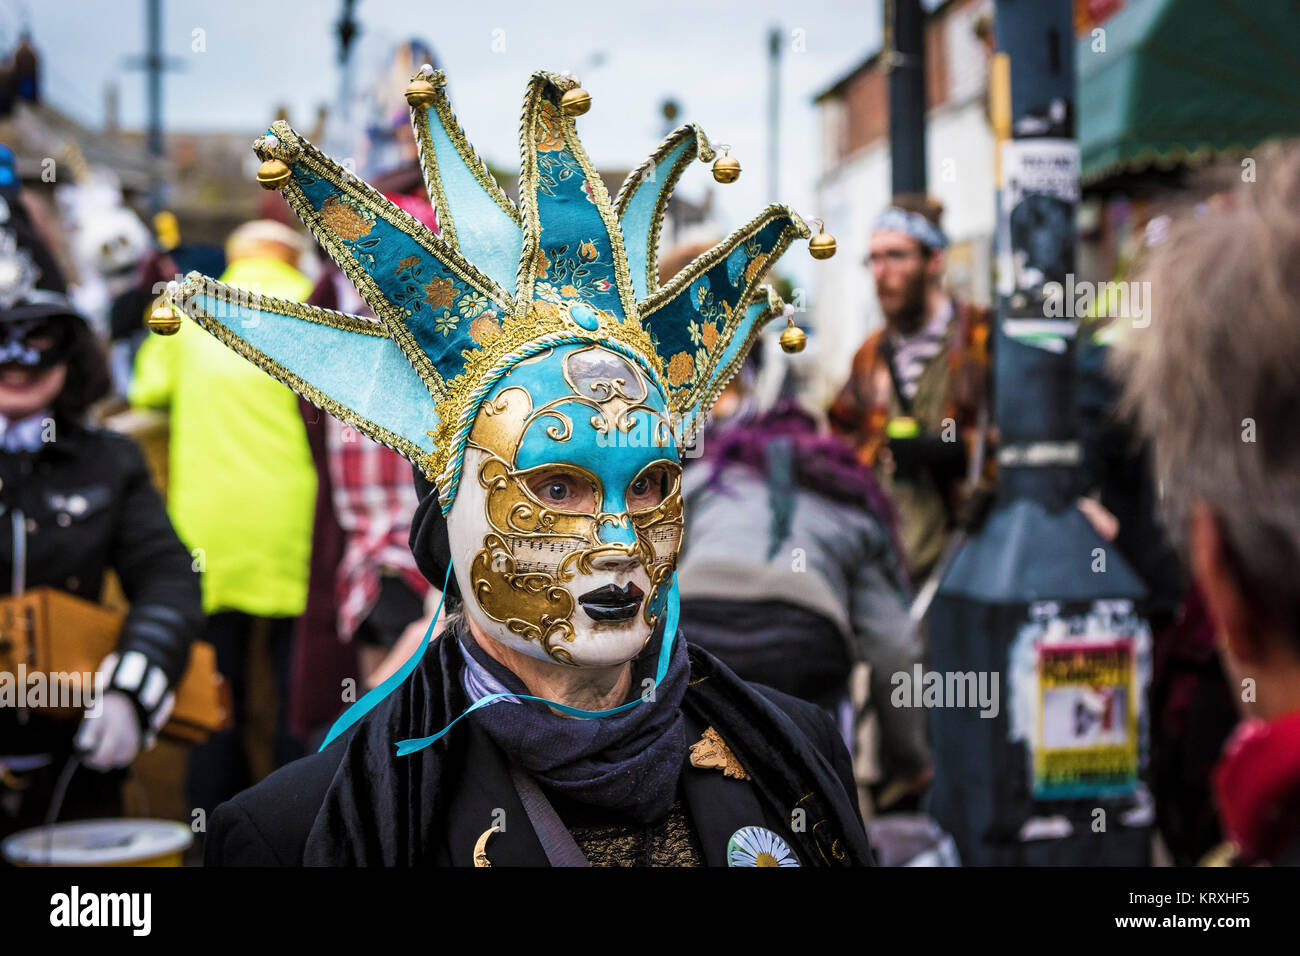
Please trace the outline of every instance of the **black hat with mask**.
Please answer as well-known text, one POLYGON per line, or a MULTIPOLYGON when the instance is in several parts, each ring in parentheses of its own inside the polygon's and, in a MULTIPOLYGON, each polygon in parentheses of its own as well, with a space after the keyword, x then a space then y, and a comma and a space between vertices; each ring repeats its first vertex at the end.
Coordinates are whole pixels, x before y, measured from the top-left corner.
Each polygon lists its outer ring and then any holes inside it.
POLYGON ((52 275, 46 270, 54 269, 53 261, 33 231, 13 227, 12 212, 17 203, 9 202, 11 221, 0 225, 0 366, 11 363, 38 368, 49 368, 65 359, 85 321, 63 292, 63 280, 56 270, 52 275))

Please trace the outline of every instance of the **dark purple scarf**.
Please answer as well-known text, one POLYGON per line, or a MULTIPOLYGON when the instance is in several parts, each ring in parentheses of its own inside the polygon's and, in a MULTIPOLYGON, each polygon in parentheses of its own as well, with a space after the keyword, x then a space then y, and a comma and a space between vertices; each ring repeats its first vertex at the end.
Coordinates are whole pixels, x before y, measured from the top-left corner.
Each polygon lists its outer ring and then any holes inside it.
MULTIPOLYGON (((500 700, 472 712, 470 717, 490 736, 511 761, 526 769, 542 786, 578 802, 617 811, 645 825, 662 820, 672 805, 688 748, 681 706, 690 669, 684 641, 677 639, 664 680, 655 690, 655 699, 612 717, 584 719, 558 715, 540 702, 500 700)), ((458 642, 467 659, 466 689, 472 701, 489 692, 530 693, 518 676, 483 652, 464 625, 456 629, 458 642)), ((632 694, 638 694, 654 678, 662 634, 662 625, 633 663, 632 694)))

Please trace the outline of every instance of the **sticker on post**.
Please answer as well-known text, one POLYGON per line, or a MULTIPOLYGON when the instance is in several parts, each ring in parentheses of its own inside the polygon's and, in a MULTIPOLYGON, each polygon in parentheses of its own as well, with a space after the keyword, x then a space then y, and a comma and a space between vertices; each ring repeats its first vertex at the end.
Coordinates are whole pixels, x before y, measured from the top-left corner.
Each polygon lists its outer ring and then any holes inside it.
POLYGON ((1138 783, 1139 741, 1135 643, 1133 637, 1118 637, 1109 641, 1072 641, 1041 644, 1037 650, 1039 695, 1038 730, 1033 750, 1033 796, 1038 799, 1071 799, 1089 797, 1114 797, 1132 794, 1138 783))

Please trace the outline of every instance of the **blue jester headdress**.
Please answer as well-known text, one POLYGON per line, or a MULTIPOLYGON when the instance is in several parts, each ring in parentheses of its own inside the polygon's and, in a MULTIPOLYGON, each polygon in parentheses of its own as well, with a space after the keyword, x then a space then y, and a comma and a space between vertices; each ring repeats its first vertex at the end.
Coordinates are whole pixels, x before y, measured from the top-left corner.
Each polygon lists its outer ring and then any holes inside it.
POLYGON ((577 137, 570 100, 586 100, 573 77, 539 71, 531 77, 524 98, 520 136, 522 159, 518 206, 510 199, 468 142, 445 96, 445 76, 423 68, 407 92, 423 173, 441 230, 437 234, 321 152, 282 121, 255 142, 263 185, 277 189, 373 311, 379 321, 243 292, 194 273, 167 294, 171 303, 232 348, 309 400, 413 461, 436 483, 444 512, 450 510, 459 482, 465 443, 481 403, 516 363, 562 344, 595 343, 620 353, 643 369, 667 399, 680 443, 686 445, 766 323, 781 312, 783 306, 762 280, 794 238, 808 238, 811 231, 792 209, 775 203, 660 285, 657 273, 660 232, 671 191, 692 159, 714 160, 708 139, 694 123, 679 127, 628 177, 612 201, 577 137))

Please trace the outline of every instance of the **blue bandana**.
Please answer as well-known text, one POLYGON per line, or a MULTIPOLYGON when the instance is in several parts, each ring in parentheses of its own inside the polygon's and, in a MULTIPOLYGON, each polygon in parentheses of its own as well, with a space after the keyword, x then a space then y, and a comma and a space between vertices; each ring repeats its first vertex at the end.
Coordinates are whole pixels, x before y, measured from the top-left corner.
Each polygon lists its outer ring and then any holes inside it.
POLYGON ((929 248, 939 250, 946 248, 950 242, 943 231, 932 223, 923 215, 891 206, 883 211, 873 224, 873 231, 887 231, 900 232, 910 236, 929 248))

